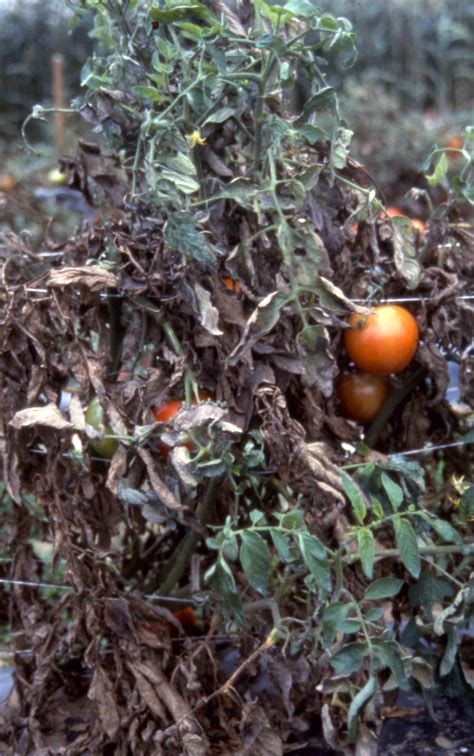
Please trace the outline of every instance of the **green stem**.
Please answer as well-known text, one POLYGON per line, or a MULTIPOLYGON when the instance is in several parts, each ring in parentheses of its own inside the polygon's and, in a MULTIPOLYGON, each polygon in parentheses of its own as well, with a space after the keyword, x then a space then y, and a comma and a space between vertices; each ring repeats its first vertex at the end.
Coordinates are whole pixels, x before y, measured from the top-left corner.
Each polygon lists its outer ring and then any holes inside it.
MULTIPOLYGON (((466 544, 462 546, 423 546, 419 547, 419 552, 421 556, 432 556, 461 554, 466 555, 474 554, 474 544, 466 544)), ((375 560, 380 559, 393 558, 400 557, 400 549, 392 548, 390 549, 384 549, 376 550, 375 555, 375 560)), ((360 560, 360 555, 355 554, 343 556, 343 561, 347 564, 352 564, 360 560)))
POLYGON ((423 369, 419 369, 400 386, 391 392, 378 414, 365 435, 365 442, 370 448, 374 445, 381 431, 385 426, 388 420, 402 400, 410 393, 411 393, 420 380, 424 371, 423 369))
MULTIPOLYGON (((159 586, 157 590, 158 594, 163 595, 169 595, 180 581, 188 566, 189 561, 193 554, 199 541, 200 535, 193 530, 189 530, 181 542, 174 558, 171 563, 171 567, 167 569, 167 576, 159 586)), ((203 525, 206 525, 215 501, 219 480, 216 478, 209 483, 208 488, 197 509, 197 513, 203 525)))

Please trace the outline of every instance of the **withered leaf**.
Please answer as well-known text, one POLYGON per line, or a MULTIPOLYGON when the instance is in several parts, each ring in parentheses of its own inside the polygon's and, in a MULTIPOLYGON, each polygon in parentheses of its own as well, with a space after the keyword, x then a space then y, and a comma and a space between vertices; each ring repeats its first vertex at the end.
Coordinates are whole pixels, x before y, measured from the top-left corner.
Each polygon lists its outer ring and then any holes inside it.
POLYGON ((72 285, 83 285, 94 292, 101 291, 106 288, 116 288, 118 285, 118 277, 113 273, 97 265, 86 267, 74 267, 55 269, 51 270, 48 276, 47 285, 55 287, 62 287, 72 285))
POLYGON ((206 529, 202 524, 197 515, 188 507, 181 505, 173 494, 163 481, 158 473, 155 463, 149 451, 143 448, 139 448, 138 453, 146 466, 149 477, 151 486, 162 502, 180 522, 190 527, 203 536, 207 535, 206 529))
POLYGON ((42 426, 51 428, 55 430, 70 430, 74 429, 74 425, 65 419, 58 407, 54 403, 50 403, 43 407, 32 407, 17 411, 9 424, 16 430, 37 426, 42 426))
POLYGON ((111 681, 104 670, 96 661, 92 681, 87 695, 89 699, 97 703, 99 711, 99 716, 103 727, 109 738, 114 739, 119 731, 121 718, 117 706, 113 690, 113 686, 111 681))

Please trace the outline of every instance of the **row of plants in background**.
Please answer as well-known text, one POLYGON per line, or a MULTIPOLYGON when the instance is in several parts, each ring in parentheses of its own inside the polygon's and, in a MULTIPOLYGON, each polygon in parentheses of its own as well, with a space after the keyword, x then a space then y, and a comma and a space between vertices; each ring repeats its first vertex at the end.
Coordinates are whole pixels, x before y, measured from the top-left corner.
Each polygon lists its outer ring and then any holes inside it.
MULTIPOLYGON (((230 8, 196 2, 112 3, 86 0, 76 12, 94 11, 97 51, 83 69, 84 96, 74 105, 115 152, 116 173, 88 172, 86 162, 66 161, 69 182, 89 192, 118 184, 127 201, 102 235, 98 227, 65 258, 74 260, 49 270, 42 281, 57 307, 47 326, 57 329, 48 385, 35 406, 18 409, 12 422, 13 432, 30 432, 57 475, 64 460, 68 480, 51 503, 51 537, 80 584, 82 566, 100 542, 101 587, 122 569, 103 633, 109 644, 122 642, 109 616, 128 591, 201 602, 205 630, 209 621, 236 642, 251 630, 257 645, 286 660, 307 659, 312 692, 320 697, 325 738, 335 749, 362 741, 379 695, 418 684, 428 698, 440 680, 463 692, 472 689, 459 658, 459 631, 472 621, 473 487, 466 479, 442 479, 451 499, 431 499, 433 471, 392 452, 379 457, 369 449, 377 437, 343 421, 337 398, 337 378, 350 361, 382 382, 383 406, 389 374, 406 370, 413 393, 444 369, 417 349, 419 325, 406 309, 373 305, 388 294, 418 291, 428 256, 457 229, 449 229, 453 208, 472 201, 472 131, 467 129, 459 175, 449 177, 443 152, 432 153, 427 181, 449 191, 444 207, 433 209, 427 229, 415 233, 409 218, 389 217, 363 170, 349 158, 351 131, 340 112, 338 98, 323 69, 324 59, 336 56, 347 65, 355 59, 354 34, 350 23, 301 0, 281 4, 253 3, 255 17, 243 21, 230 8), (65 363, 80 387, 62 414, 50 400, 65 363), (104 500, 114 515, 115 541, 107 541, 98 513, 104 500), (377 350, 363 341, 374 327, 384 346, 383 364, 365 363, 377 350), (69 509, 73 480, 81 480, 80 506, 69 509), (88 473, 93 491, 82 481, 88 473)), ((468 418, 451 428, 466 445, 473 441, 468 418)), ((98 601, 87 610, 92 627, 100 611, 98 601)), ((35 485, 49 479, 36 470, 35 485)), ((86 155, 95 157, 94 146, 85 145, 86 155)), ((436 338, 426 327, 421 339, 436 338)), ((164 717, 155 703, 153 716, 164 717)))

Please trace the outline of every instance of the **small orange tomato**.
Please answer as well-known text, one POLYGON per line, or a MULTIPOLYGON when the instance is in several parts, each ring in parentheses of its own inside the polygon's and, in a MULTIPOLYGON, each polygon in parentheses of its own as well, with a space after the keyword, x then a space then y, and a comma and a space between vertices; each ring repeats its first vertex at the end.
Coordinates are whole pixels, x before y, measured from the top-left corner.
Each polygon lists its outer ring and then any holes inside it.
POLYGON ((418 219, 411 218, 411 222, 414 229, 418 231, 421 234, 423 234, 425 230, 425 223, 422 221, 418 219))
POLYGON ((186 633, 187 632, 196 626, 196 619, 194 609, 190 606, 189 606, 173 611, 173 615, 181 624, 186 633))
POLYGON ((344 339, 347 352, 350 358, 360 370, 379 375, 386 375, 399 372, 405 368, 411 360, 416 350, 419 337, 419 330, 415 319, 408 310, 400 306, 394 305, 384 305, 374 308, 368 316, 363 316, 353 312, 348 321, 349 327, 344 334, 344 339))
MULTIPOLYGON (((405 215, 402 211, 394 207, 390 207, 383 211, 378 216, 383 219, 398 217, 410 217, 405 215)), ((424 232, 425 228, 424 222, 418 219, 410 218, 413 229, 417 230, 421 234, 424 232)))
POLYGON ((16 187, 17 183, 14 177, 8 174, 0 176, 0 191, 5 192, 11 192, 16 187))
POLYGON ((376 375, 368 373, 356 372, 342 374, 337 383, 337 391, 342 411, 346 417, 364 423, 373 420, 382 406, 389 392, 389 379, 385 376, 376 375))
MULTIPOLYGON (((160 407, 154 407, 152 410, 156 420, 159 422, 167 422, 175 418, 180 410, 184 407, 183 401, 169 401, 160 407)), ((195 399, 191 404, 196 404, 195 399)))
POLYGON ((387 216, 390 218, 403 216, 404 214, 401 210, 395 207, 389 207, 384 210, 386 211, 381 211, 379 215, 383 218, 387 216))
MULTIPOLYGON (((455 151, 463 149, 464 144, 464 140, 460 133, 449 138, 445 139, 444 144, 445 148, 449 151, 451 150, 455 151)), ((458 152, 453 152, 454 155, 457 156, 458 152)))
POLYGON ((239 294, 241 290, 241 286, 240 281, 232 279, 233 278, 228 277, 224 277, 222 280, 226 288, 233 293, 239 294))

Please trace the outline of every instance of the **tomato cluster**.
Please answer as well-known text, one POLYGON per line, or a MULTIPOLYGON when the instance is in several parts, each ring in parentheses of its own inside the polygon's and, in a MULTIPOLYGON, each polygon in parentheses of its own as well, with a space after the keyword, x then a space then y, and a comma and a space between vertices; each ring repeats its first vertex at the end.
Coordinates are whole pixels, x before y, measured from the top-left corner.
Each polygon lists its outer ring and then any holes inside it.
POLYGON ((377 415, 389 392, 389 374, 399 372, 407 366, 413 357, 417 347, 419 336, 418 326, 415 319, 407 309, 396 305, 385 305, 374 308, 367 317, 355 313, 350 316, 348 323, 349 327, 344 334, 345 347, 348 355, 360 372, 344 374, 339 380, 337 389, 342 410, 346 416, 361 422, 369 422, 377 415))

